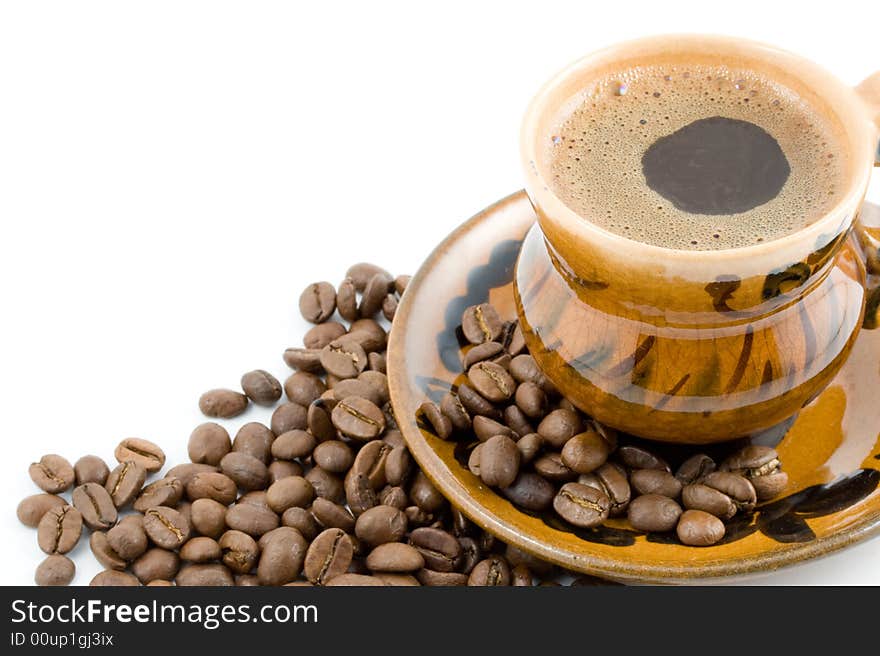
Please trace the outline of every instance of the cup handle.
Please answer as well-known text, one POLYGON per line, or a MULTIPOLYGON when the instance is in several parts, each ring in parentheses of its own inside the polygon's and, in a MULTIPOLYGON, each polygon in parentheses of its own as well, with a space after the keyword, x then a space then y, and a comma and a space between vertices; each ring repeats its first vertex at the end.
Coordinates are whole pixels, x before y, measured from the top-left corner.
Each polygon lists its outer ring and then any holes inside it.
MULTIPOLYGON (((867 78, 856 87, 856 92, 862 99, 868 111, 869 115, 880 131, 880 72, 877 72, 867 78)), ((880 166, 880 142, 875 155, 875 166, 880 166)))

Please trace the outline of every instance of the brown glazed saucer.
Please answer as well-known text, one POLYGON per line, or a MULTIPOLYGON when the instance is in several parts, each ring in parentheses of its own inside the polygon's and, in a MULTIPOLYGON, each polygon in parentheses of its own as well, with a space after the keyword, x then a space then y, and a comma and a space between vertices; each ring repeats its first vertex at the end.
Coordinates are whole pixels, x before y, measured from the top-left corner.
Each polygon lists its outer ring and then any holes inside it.
MULTIPOLYGON (((481 483, 466 467, 467 450, 474 444, 437 439, 416 417, 417 407, 427 399, 436 401, 460 380, 462 346, 455 333, 465 307, 489 300, 505 318, 515 318, 512 278, 521 242, 536 218, 525 192, 517 192, 486 209, 455 230, 433 252, 410 283, 398 309, 389 350, 388 368, 394 412, 410 449, 423 470, 450 501, 484 529, 523 550, 566 568, 624 582, 659 583, 705 582, 757 574, 825 555, 880 533, 880 329, 862 330, 848 361, 829 386, 792 420, 752 438, 753 442, 776 446, 790 483, 780 497, 757 508, 753 514, 733 520, 723 541, 710 547, 686 547, 670 534, 645 534, 631 529, 625 519, 616 519, 592 530, 575 529, 553 518, 528 515, 481 483)), ((745 443, 741 441, 708 447, 707 453, 720 457, 745 443)), ((680 446, 656 444, 658 453, 680 460, 680 446)), ((866 205, 863 215, 880 225, 880 207, 866 205)))

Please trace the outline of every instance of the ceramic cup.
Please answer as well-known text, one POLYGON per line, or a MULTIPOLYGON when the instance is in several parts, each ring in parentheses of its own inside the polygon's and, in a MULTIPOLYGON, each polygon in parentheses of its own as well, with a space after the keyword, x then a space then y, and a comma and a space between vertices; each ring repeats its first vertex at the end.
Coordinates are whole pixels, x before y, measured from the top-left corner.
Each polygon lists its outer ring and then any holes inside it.
POLYGON ((521 134, 521 154, 527 192, 539 219, 522 245, 515 278, 517 308, 528 346, 543 372, 580 408, 603 423, 640 436, 672 442, 709 443, 752 434, 788 419, 825 387, 843 363, 866 316, 865 261, 877 263, 877 234, 859 235, 859 215, 873 165, 880 131, 880 72, 853 89, 806 59, 770 46, 732 38, 680 35, 648 38, 611 47, 578 60, 546 84, 528 108, 521 134), (559 107, 602 75, 641 63, 714 64, 753 70, 806 95, 821 112, 836 115, 853 161, 840 202, 826 214, 801 230, 774 240, 734 249, 706 251, 675 250, 631 240, 605 230, 576 213, 555 195, 541 172, 559 107))

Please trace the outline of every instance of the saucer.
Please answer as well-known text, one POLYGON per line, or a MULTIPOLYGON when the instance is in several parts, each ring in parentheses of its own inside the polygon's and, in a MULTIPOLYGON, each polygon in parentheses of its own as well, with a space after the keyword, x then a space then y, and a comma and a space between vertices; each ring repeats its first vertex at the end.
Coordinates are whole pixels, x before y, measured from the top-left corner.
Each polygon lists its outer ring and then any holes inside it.
MULTIPOLYGON (((388 352, 388 371, 395 416, 414 458, 440 491, 476 524, 510 544, 564 568, 624 582, 658 583, 703 582, 754 575, 824 555, 880 534, 880 329, 862 330, 849 359, 830 385, 792 420, 751 439, 758 443, 775 446, 790 480, 787 488, 778 498, 729 523, 724 540, 710 547, 683 546, 673 534, 647 534, 633 530, 625 519, 613 519, 594 529, 577 529, 554 518, 527 514, 485 485, 466 468, 466 442, 443 441, 415 419, 418 406, 426 400, 436 401, 462 379, 461 346, 455 332, 465 307, 487 301, 493 304, 505 320, 515 318, 512 276, 522 240, 537 218, 524 191, 520 191, 491 205, 455 230, 436 248, 411 281, 397 311, 388 352)), ((863 215, 880 224, 880 207, 866 205, 863 215)), ((705 449, 711 456, 718 449, 740 448, 747 440, 705 449)), ((679 447, 657 444, 655 449, 662 455, 679 447)))

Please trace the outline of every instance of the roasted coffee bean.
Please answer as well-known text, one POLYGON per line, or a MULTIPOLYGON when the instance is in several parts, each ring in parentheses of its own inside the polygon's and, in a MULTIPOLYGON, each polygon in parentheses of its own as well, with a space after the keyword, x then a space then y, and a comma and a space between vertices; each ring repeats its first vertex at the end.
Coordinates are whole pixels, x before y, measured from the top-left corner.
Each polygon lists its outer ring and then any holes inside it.
MULTIPOLYGON (((218 545, 219 559, 233 572, 237 574, 247 574, 257 565, 260 554, 260 549, 256 541, 249 534, 236 530, 225 531, 219 540, 218 545)), ((300 545, 299 541, 294 539, 295 546, 300 545)))
POLYGON ((440 405, 441 411, 450 421, 455 432, 463 432, 471 429, 471 418, 458 396, 459 395, 448 392, 442 397, 440 405))
POLYGON ((520 452, 522 465, 532 462, 538 455, 543 445, 543 439, 538 433, 531 433, 520 438, 516 443, 517 447, 520 452))
POLYGON ((76 479, 74 469, 66 459, 56 454, 43 455, 39 462, 30 464, 29 475, 33 482, 41 489, 48 493, 54 494, 65 491, 73 485, 76 479))
POLYGON ((346 273, 346 278, 350 279, 356 291, 363 292, 366 288, 369 282, 375 275, 380 274, 391 280, 391 275, 384 269, 374 264, 365 262, 361 262, 351 266, 346 273))
POLYGON ((736 513, 736 506, 727 495, 711 487, 698 483, 685 486, 682 490, 682 503, 685 508, 705 511, 724 520, 732 518, 736 513))
POLYGON ((391 506, 403 510, 410 504, 408 496, 403 488, 398 486, 387 486, 380 491, 378 498, 379 504, 391 506))
POLYGON ((176 506, 183 496, 184 490, 183 486, 179 479, 172 477, 165 477, 154 482, 144 487, 140 494, 135 500, 132 507, 139 512, 144 512, 151 507, 160 506, 176 506))
POLYGON ((357 320, 359 316, 357 299, 355 286, 350 278, 346 278, 339 285, 337 289, 337 309, 341 317, 349 322, 357 320))
POLYGON ((175 578, 175 582, 177 586, 188 587, 223 587, 236 585, 233 577, 228 568, 221 564, 215 563, 210 564, 188 564, 181 568, 175 578))
POLYGON ((221 460, 220 465, 221 472, 234 481, 239 488, 246 490, 264 489, 268 481, 268 471, 266 465, 260 460, 248 454, 232 451, 221 460))
POLYGON ((424 586, 437 586, 441 587, 462 586, 466 586, 468 579, 467 575, 457 572, 440 572, 426 568, 423 568, 416 573, 417 580, 424 586))
POLYGON ((186 518, 175 509, 164 506, 157 506, 146 511, 143 521, 144 529, 148 536, 156 545, 165 549, 177 549, 190 537, 190 525, 186 518))
POLYGON ((565 442, 562 448, 561 455, 563 463, 570 469, 579 474, 587 474, 602 466, 607 460, 611 452, 611 447, 600 434, 593 430, 589 430, 573 436, 565 442))
POLYGON ((36 569, 34 580, 38 586, 66 586, 72 581, 75 575, 75 566, 74 562, 64 555, 56 554, 51 554, 44 559, 36 569))
POLYGON ((435 514, 427 512, 417 506, 413 505, 405 507, 403 511, 407 518, 409 525, 414 528, 434 526, 435 522, 435 514))
POLYGON ((241 504, 246 504, 258 506, 264 509, 271 509, 268 502, 267 492, 264 490, 255 490, 246 493, 240 496, 236 503, 241 504))
POLYGON ((580 433, 583 427, 583 421, 578 413, 570 410, 562 409, 556 409, 548 414, 538 425, 537 432, 547 444, 560 450, 569 439, 580 433))
POLYGON ((237 485, 229 476, 219 472, 202 472, 195 475, 186 486, 186 492, 189 499, 193 501, 204 498, 212 499, 225 506, 231 504, 237 496, 237 485))
POLYGON ((98 573, 90 582, 88 586, 95 587, 139 587, 140 583, 136 577, 126 572, 114 570, 106 570, 98 573))
POLYGON ((401 432, 395 428, 386 428, 386 431, 382 438, 382 442, 389 446, 391 449, 401 446, 406 446, 406 442, 401 432))
POLYGON ((691 546, 709 546, 718 542, 724 537, 726 529, 722 521, 711 514, 700 510, 688 509, 681 516, 678 522, 676 530, 679 539, 683 544, 691 546))
POLYGON ((37 535, 39 547, 47 554, 65 554, 72 550, 78 542, 82 532, 82 517, 79 511, 72 506, 67 505, 55 507, 49 510, 42 517, 37 528, 37 535))
POLYGON ((333 321, 329 321, 324 323, 314 326, 306 332, 303 338, 303 343, 306 348, 311 349, 321 349, 334 340, 346 334, 347 330, 343 324, 333 321))
POLYGON ((519 437, 536 432, 535 429, 529 421, 525 414, 515 405, 509 405, 504 410, 503 416, 508 427, 516 433, 519 437))
POLYGON ((258 422, 248 422, 238 430, 232 444, 232 452, 250 455, 265 464, 269 463, 272 457, 271 448, 276 435, 266 426, 258 422))
MULTIPOLYGON (((176 552, 156 547, 149 549, 132 563, 131 570, 141 584, 147 584, 156 580, 173 580, 180 568, 180 558, 176 552)), ((201 538, 206 540, 209 538, 201 538)))
POLYGON ((313 373, 320 373, 324 371, 321 361, 321 350, 316 349, 298 348, 294 347, 285 349, 283 354, 283 358, 286 364, 293 369, 301 371, 307 371, 313 373))
POLYGON ((532 465, 535 471, 540 475, 550 481, 556 483, 562 483, 574 480, 577 476, 576 472, 567 467, 564 463, 560 454, 555 452, 550 452, 542 455, 535 459, 532 465))
POLYGON ((505 324, 502 334, 499 340, 503 345, 506 351, 513 357, 519 355, 526 347, 525 341, 521 326, 518 321, 512 321, 505 324))
MULTIPOLYGON (((110 545, 105 532, 96 531, 91 534, 89 542, 91 550, 96 560, 106 569, 111 569, 122 570, 127 567, 128 561, 119 556, 110 545)), ((144 535, 144 541, 146 544, 146 539, 144 535)))
POLYGON ((493 555, 479 562, 473 569, 468 578, 468 586, 507 586, 511 584, 511 572, 508 564, 502 557, 493 555))
POLYGON ((127 438, 122 440, 115 450, 114 455, 119 463, 131 461, 141 466, 149 473, 159 471, 164 465, 166 457, 162 449, 155 444, 147 440, 139 438, 127 438))
POLYGON ((570 482, 563 485, 553 500, 553 507, 559 516, 575 526, 586 528, 597 526, 608 518, 610 510, 611 502, 607 495, 599 490, 579 483, 570 482))
POLYGON ((190 435, 188 445, 188 456, 193 463, 203 463, 213 465, 218 465, 220 461, 231 449, 231 441, 228 433, 225 428, 214 422, 207 422, 197 426, 190 435))
POLYGON ((487 303, 467 307, 462 316, 461 329, 466 339, 473 344, 479 344, 496 340, 500 335, 503 327, 503 323, 494 307, 487 303))
POLYGON ((413 503, 425 512, 432 513, 436 512, 443 508, 446 504, 446 500, 421 470, 416 472, 409 490, 409 496, 413 503))
POLYGON ((344 482, 345 497, 349 507, 356 517, 371 508, 379 504, 379 497, 374 486, 371 483, 367 475, 352 469, 346 475, 344 482))
POLYGON ((389 485, 394 486, 404 485, 409 478, 414 466, 412 458, 407 447, 401 446, 388 451, 385 461, 384 471, 386 480, 389 485))
POLYGON ((281 479, 290 476, 302 476, 304 472, 303 468, 299 463, 285 460, 274 460, 268 465, 269 485, 281 479))
POLYGON ((280 399, 282 390, 280 383, 273 375, 266 371, 258 369, 245 373, 240 380, 240 384, 245 395, 254 403, 259 405, 270 406, 280 399))
POLYGON ((426 401, 420 405, 417 411, 417 415, 423 419, 431 431, 439 438, 445 440, 449 439, 453 431, 453 426, 451 421, 447 416, 443 414, 438 405, 430 401, 426 401))
POLYGON ((501 489, 501 493, 514 504, 526 510, 539 511, 546 509, 553 503, 555 492, 553 485, 541 476, 530 472, 520 472, 515 481, 509 486, 501 489))
POLYGON ((483 554, 477 541, 470 536, 457 537, 461 548, 461 560, 458 569, 465 574, 469 574, 480 560, 482 560, 483 554))
POLYGON ((327 387, 323 380, 314 374, 302 371, 298 371, 287 378, 284 384, 284 390, 287 397, 290 401, 298 404, 307 407, 313 402, 320 398, 323 393, 327 391, 327 387))
MULTIPOLYGON (((362 397, 379 406, 384 403, 382 393, 378 388, 359 377, 341 380, 333 385, 332 390, 332 394, 335 401, 334 406, 340 401, 352 397, 362 397)), ((360 376, 369 373, 365 371, 360 376)))
POLYGON ((307 408, 295 403, 290 402, 280 405, 273 413, 270 422, 270 428, 273 434, 280 435, 286 432, 294 430, 307 428, 307 416, 308 412, 307 408))
POLYGON ((462 360, 462 366, 465 371, 478 362, 491 360, 504 352, 504 348, 500 343, 492 341, 488 341, 470 348, 464 356, 462 360))
POLYGON ((131 503, 140 491, 146 479, 147 472, 142 466, 132 461, 126 461, 119 464, 109 475, 105 484, 105 488, 108 492, 117 508, 121 508, 131 503))
POLYGON ((213 389, 203 393, 199 400, 199 410, 206 416, 216 418, 232 418, 241 414, 247 409, 248 403, 248 397, 241 393, 227 389, 213 389))
POLYGON ((284 433, 278 436, 271 445, 271 455, 276 458, 287 460, 292 460, 298 458, 305 458, 310 456, 316 445, 316 439, 309 433, 300 429, 296 429, 284 433))
POLYGON ((312 484, 316 497, 320 497, 335 502, 341 501, 345 499, 345 492, 343 482, 336 476, 324 470, 320 466, 316 466, 307 472, 304 478, 312 484))
POLYGON ((617 454, 623 464, 632 469, 654 469, 667 471, 671 471, 670 467, 663 459, 640 447, 629 445, 618 447, 617 454))
POLYGON ((329 587, 365 587, 384 586, 385 584, 380 578, 368 575, 346 572, 326 581, 325 585, 329 587))
POLYGON ((367 441, 377 438, 384 432, 386 424, 383 411, 368 400, 360 397, 349 397, 343 401, 339 402, 333 410, 331 416, 332 423, 342 435, 361 441, 367 441))
MULTIPOLYGON (((247 574, 245 575, 239 575, 235 576, 235 585, 241 587, 253 587, 260 586, 259 578, 254 574, 247 574)), ((294 585, 294 583, 289 584, 284 585, 294 585)))
POLYGON ((548 400, 546 394, 538 385, 531 381, 526 381, 518 385, 515 394, 515 402, 525 415, 533 419, 543 418, 546 413, 548 405, 548 400))
POLYGON ((311 510, 313 515, 320 525, 326 528, 338 528, 348 533, 353 533, 355 525, 355 519, 351 512, 344 506, 332 502, 326 499, 318 498, 313 501, 311 510))
POLYGON ((305 556, 304 573, 307 579, 312 583, 318 585, 323 585, 329 580, 345 572, 351 563, 353 555, 353 546, 349 537, 343 530, 332 528, 322 532, 312 541, 305 556))
POLYGON ((104 460, 97 456, 93 455, 87 455, 78 459, 73 466, 75 474, 75 481, 77 486, 89 483, 97 483, 103 486, 105 483, 110 471, 104 460))
POLYGON ((505 425, 488 417, 478 415, 473 418, 472 424, 474 433, 479 440, 483 442, 497 435, 504 435, 516 441, 519 436, 515 432, 505 425))
POLYGON ((370 552, 366 560, 366 564, 369 570, 376 572, 393 572, 397 573, 408 572, 414 572, 424 567, 424 558, 418 550, 409 544, 394 542, 379 545, 370 552))
POLYGON ((539 386, 548 396, 554 396, 558 393, 554 385, 543 374, 532 356, 527 354, 522 354, 513 357, 508 368, 511 375, 517 383, 532 382, 539 386))
POLYGON ((393 281, 388 273, 380 272, 372 276, 364 289, 359 307, 359 312, 360 316, 365 318, 372 317, 381 309, 384 300, 393 284, 393 281))
POLYGON ((683 486, 700 481, 707 475, 715 471, 716 467, 714 460, 707 455, 703 454, 697 454, 684 461, 676 471, 675 476, 683 486))
POLYGON ((368 369, 385 374, 387 373, 387 362, 384 354, 376 352, 370 352, 368 355, 368 369))
POLYGON ((120 558, 126 561, 132 561, 146 551, 148 542, 141 515, 132 515, 124 518, 115 526, 107 532, 107 543, 120 558))
POLYGON ((374 546, 391 542, 396 542, 404 537, 407 529, 407 519, 403 512, 393 507, 382 505, 378 505, 367 510, 359 516, 356 522, 354 531, 356 536, 367 545, 374 546))
POLYGON ((218 467, 212 465, 196 463, 186 463, 170 468, 166 474, 168 478, 174 477, 180 480, 185 489, 193 478, 200 473, 215 472, 219 471, 218 467))
POLYGON ((110 495, 104 487, 97 483, 87 483, 74 489, 72 496, 73 506, 79 511, 86 526, 94 530, 105 530, 115 525, 117 518, 117 510, 110 495))
POLYGON ((244 503, 240 502, 228 507, 225 516, 225 525, 231 529, 240 531, 255 537, 259 537, 273 530, 279 526, 280 522, 278 515, 268 507, 251 503, 244 503))
POLYGON ((460 384, 457 390, 458 397, 462 405, 472 418, 478 415, 497 420, 502 419, 502 413, 489 401, 479 394, 476 390, 465 384, 460 384))
POLYGON ((348 337, 354 340, 368 353, 385 350, 387 342, 387 333, 378 322, 371 318, 361 318, 351 323, 349 330, 348 337))
POLYGON ((351 334, 333 341, 322 349, 320 361, 324 369, 329 373, 341 379, 355 378, 366 368, 367 360, 366 352, 361 345, 351 334))
POLYGON ((305 320, 315 324, 324 322, 332 315, 336 308, 336 290, 330 282, 320 281, 307 286, 300 295, 299 304, 300 313, 305 320))
POLYGON ((411 545, 417 549, 424 559, 426 567, 432 570, 442 572, 451 572, 457 569, 461 559, 461 547, 457 539, 447 532, 436 528, 429 528, 425 527, 413 530, 410 535, 409 541, 411 545))
POLYGON ((307 426, 308 430, 315 438, 319 442, 336 439, 336 431, 332 423, 331 418, 332 407, 335 407, 335 402, 331 405, 324 397, 310 404, 307 411, 307 426))
POLYGON ((681 493, 682 489, 682 484, 677 478, 667 471, 658 469, 637 469, 632 472, 630 476, 630 481, 634 489, 640 494, 657 494, 675 499, 677 499, 681 493))
POLYGON ((520 454, 515 442, 508 437, 501 435, 496 435, 485 442, 481 451, 480 460, 480 476, 485 484, 494 487, 506 487, 512 484, 519 472, 520 460, 520 454))
POLYGON ((307 541, 313 540, 318 533, 320 528, 317 522, 309 511, 304 508, 296 507, 291 507, 284 511, 281 520, 282 525, 297 529, 307 541))
POLYGON ((200 536, 189 539, 181 548, 179 554, 181 559, 188 562, 199 563, 211 562, 220 559, 222 554, 220 546, 216 540, 212 538, 204 536, 200 536))
POLYGON ((276 513, 280 514, 292 507, 307 507, 314 498, 314 488, 305 478, 298 476, 290 476, 277 481, 270 486, 266 493, 266 500, 269 508, 276 513))
POLYGON ((408 275, 398 275, 394 280, 394 288, 398 295, 402 296, 404 293, 411 280, 412 276, 408 275))
POLYGON ((634 498, 630 503, 628 509, 628 518, 630 523, 635 530, 647 532, 663 532, 673 530, 682 514, 682 509, 676 501, 668 497, 657 494, 647 494, 634 498))
POLYGON ((715 489, 728 496, 735 506, 738 512, 750 512, 755 508, 757 497, 755 489, 750 481, 743 476, 729 472, 720 471, 709 474, 702 480, 702 484, 715 489))
POLYGON ((776 450, 770 447, 755 445, 749 445, 725 460, 719 468, 723 471, 728 471, 742 475, 750 481, 755 489, 758 500, 767 500, 779 495, 786 488, 788 481, 788 475, 781 470, 781 465, 776 450))
POLYGON ((53 494, 42 493, 29 496, 22 500, 17 507, 17 516, 20 522, 29 527, 36 528, 43 516, 51 509, 66 506, 68 502, 61 497, 53 494))
POLYGON ((373 392, 369 395, 379 398, 377 405, 388 403, 390 400, 390 391, 386 374, 378 371, 366 370, 359 375, 354 381, 342 381, 333 389, 338 390, 342 386, 351 384, 356 381, 357 382, 367 386, 367 388, 373 392))
POLYGON ((467 374, 469 382, 478 393, 489 401, 499 403, 511 399, 516 389, 516 384, 508 372, 501 366, 495 363, 486 361, 477 363, 469 369, 467 374))
POLYGON ((518 565, 511 569, 511 585, 518 587, 529 587, 533 586, 533 576, 530 570, 524 565, 518 565))
POLYGON ((620 466, 614 463, 606 463, 590 474, 583 474, 578 477, 577 482, 600 490, 608 496, 611 502, 609 516, 614 517, 624 513, 631 499, 631 488, 625 470, 620 466))

